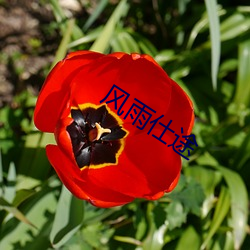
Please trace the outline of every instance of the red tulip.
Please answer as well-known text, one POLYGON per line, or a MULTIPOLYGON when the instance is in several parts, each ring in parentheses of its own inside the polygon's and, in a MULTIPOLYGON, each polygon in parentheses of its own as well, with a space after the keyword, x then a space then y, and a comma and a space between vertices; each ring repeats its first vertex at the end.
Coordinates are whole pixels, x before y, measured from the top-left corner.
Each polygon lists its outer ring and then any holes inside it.
POLYGON ((182 127, 184 134, 190 134, 193 125, 194 115, 191 101, 181 88, 173 81, 151 57, 147 55, 116 53, 108 55, 87 51, 72 52, 62 61, 57 64, 46 79, 37 101, 34 116, 35 125, 42 131, 55 134, 57 145, 46 145, 46 151, 49 161, 66 187, 78 198, 86 200, 99 207, 109 207, 126 204, 137 198, 145 198, 151 200, 157 199, 163 196, 164 192, 170 192, 177 184, 181 169, 181 157, 169 146, 175 139, 175 133, 180 133, 182 127), (172 120, 168 130, 165 129, 170 120, 172 120), (143 111, 138 115, 143 105, 143 111))

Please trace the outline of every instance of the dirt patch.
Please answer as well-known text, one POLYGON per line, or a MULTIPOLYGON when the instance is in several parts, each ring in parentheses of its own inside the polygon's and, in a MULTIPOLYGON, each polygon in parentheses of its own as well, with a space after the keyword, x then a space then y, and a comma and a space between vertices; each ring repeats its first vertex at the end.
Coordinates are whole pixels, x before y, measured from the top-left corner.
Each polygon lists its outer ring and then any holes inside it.
POLYGON ((9 104, 12 100, 14 95, 26 88, 31 87, 34 91, 38 91, 44 79, 44 69, 49 66, 53 59, 54 52, 57 47, 57 42, 60 36, 57 30, 45 30, 50 23, 54 22, 53 14, 48 5, 42 5, 34 1, 24 1, 7 1, 0 6, 0 47, 1 51, 0 60, 0 107, 9 104), (45 31, 48 34, 44 35, 45 31))

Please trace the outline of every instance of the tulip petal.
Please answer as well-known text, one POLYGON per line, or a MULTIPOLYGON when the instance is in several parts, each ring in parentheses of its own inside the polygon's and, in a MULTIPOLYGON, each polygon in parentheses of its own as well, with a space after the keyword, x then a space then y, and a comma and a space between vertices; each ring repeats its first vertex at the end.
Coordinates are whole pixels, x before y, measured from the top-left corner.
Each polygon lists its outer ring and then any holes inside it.
POLYGON ((71 83, 72 78, 76 72, 89 63, 98 58, 104 55, 95 52, 83 51, 78 51, 80 52, 71 53, 62 61, 57 64, 50 73, 45 82, 39 95, 36 106, 34 114, 34 122, 38 129, 47 132, 53 132, 57 122, 62 112, 62 109, 66 107, 66 103, 68 102, 69 98, 69 91, 71 83))
POLYGON ((97 185, 104 186, 109 189, 113 189, 121 193, 138 198, 157 199, 163 196, 164 192, 169 192, 176 186, 181 170, 181 163, 180 156, 177 154, 170 148, 145 133, 143 133, 127 138, 125 149, 119 159, 118 165, 105 167, 98 169, 89 169, 89 173, 88 178, 97 185))
MULTIPOLYGON (((173 149, 164 144, 155 138, 153 136, 141 133, 132 137, 127 138, 125 150, 126 155, 145 176, 148 182, 151 192, 145 195, 147 198, 156 194, 163 191, 169 192, 173 189, 179 177, 181 169, 181 160, 179 155, 173 151, 173 149)), ((171 142, 171 137, 167 134, 165 135, 166 141, 171 142)), ((160 132, 156 128, 155 132, 156 134, 160 132)))
POLYGON ((135 198, 143 198, 145 194, 151 193, 151 191, 148 182, 143 173, 143 170, 138 169, 134 164, 134 163, 130 161, 126 155, 122 153, 119 158, 119 161, 117 165, 112 165, 101 168, 96 169, 90 168, 88 171, 88 177, 91 181, 97 185, 101 186, 105 186, 107 188, 112 190, 116 190, 116 191, 135 198))
MULTIPOLYGON (((124 54, 119 60, 113 56, 108 56, 100 58, 91 64, 88 65, 76 74, 74 79, 72 81, 71 96, 70 96, 73 105, 84 103, 92 103, 99 105, 101 100, 105 98, 114 84, 123 90, 127 92, 130 96, 125 104, 123 109, 125 113, 122 118, 134 102, 134 98, 138 99, 145 104, 160 114, 165 113, 168 108, 171 97, 172 86, 171 81, 164 71, 159 69, 155 64, 145 58, 141 58, 134 60, 131 55, 124 54)), ((107 104, 112 111, 117 112, 114 102, 107 104)), ((131 120, 126 121, 131 123, 131 120)))
POLYGON ((88 169, 84 171, 79 170, 79 168, 73 164, 73 162, 70 158, 66 157, 64 153, 57 146, 53 145, 47 145, 46 150, 47 156, 58 175, 61 180, 68 189, 77 197, 81 199, 87 200, 96 206, 103 207, 109 207, 122 205, 130 202, 134 199, 121 193, 108 189, 104 186, 98 186, 90 180, 89 176, 88 169))

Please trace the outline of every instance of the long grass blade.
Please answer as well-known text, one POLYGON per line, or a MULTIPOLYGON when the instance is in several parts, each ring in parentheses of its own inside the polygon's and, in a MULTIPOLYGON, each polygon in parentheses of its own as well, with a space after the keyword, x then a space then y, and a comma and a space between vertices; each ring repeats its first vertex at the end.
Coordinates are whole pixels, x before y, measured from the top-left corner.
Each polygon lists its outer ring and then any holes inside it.
POLYGON ((108 3, 108 0, 101 0, 101 1, 98 5, 94 11, 91 15, 86 22, 83 27, 84 32, 85 31, 92 25, 102 12, 104 10, 108 3))
POLYGON ((109 44, 117 23, 120 19, 120 18, 126 14, 128 9, 128 5, 126 0, 122 0, 118 5, 113 13, 109 19, 102 32, 100 35, 91 47, 90 50, 98 52, 104 53, 109 44))
POLYGON ((246 187, 242 179, 239 174, 235 172, 224 167, 218 166, 214 167, 219 170, 222 174, 228 186, 230 195, 231 212, 232 216, 232 225, 234 241, 234 249, 238 250, 243 242, 246 235, 246 230, 248 219, 248 196, 246 187))
POLYGON ((209 26, 212 46, 211 47, 211 72, 213 89, 216 90, 217 88, 217 76, 219 68, 220 58, 221 47, 220 40, 220 26, 219 17, 217 9, 217 4, 216 0, 205 0, 205 2, 208 14, 209 22, 209 26))
POLYGON ((51 66, 52 69, 58 61, 62 60, 65 56, 67 52, 68 45, 70 41, 70 40, 74 25, 75 22, 74 19, 70 19, 69 21, 68 19, 68 23, 67 27, 66 32, 65 32, 61 42, 57 51, 53 62, 51 66))
POLYGON ((239 106, 237 107, 243 106, 243 109, 249 106, 250 104, 250 40, 247 40, 239 45, 239 56, 238 73, 237 84, 235 98, 235 103, 239 106))

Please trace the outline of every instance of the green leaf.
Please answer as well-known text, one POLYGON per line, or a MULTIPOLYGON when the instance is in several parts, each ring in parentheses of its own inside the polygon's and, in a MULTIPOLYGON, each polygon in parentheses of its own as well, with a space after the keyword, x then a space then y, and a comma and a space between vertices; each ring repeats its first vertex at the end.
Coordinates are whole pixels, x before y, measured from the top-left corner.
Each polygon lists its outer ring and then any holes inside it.
POLYGON ((245 40, 247 41, 243 42, 239 45, 238 57, 239 55, 238 74, 236 89, 236 92, 234 100, 238 107, 243 110, 245 108, 250 106, 250 78, 250 40, 245 40))
POLYGON ((108 0, 101 0, 97 7, 96 8, 91 14, 86 22, 83 27, 84 32, 85 31, 92 25, 102 12, 104 10, 108 3, 108 0))
POLYGON ((2 197, 4 193, 3 178, 3 173, 2 158, 2 154, 0 149, 0 197, 2 197))
MULTIPOLYGON (((187 49, 189 49, 190 50, 193 45, 195 40, 197 37, 199 33, 206 31, 209 26, 209 20, 207 14, 204 14, 201 18, 194 26, 190 34, 187 44, 187 49)), ((223 9, 219 8, 217 14, 218 12, 218 16, 221 16, 225 14, 227 12, 223 9)))
POLYGON ((165 64, 164 63, 175 59, 176 55, 175 57, 175 52, 172 50, 163 50, 161 51, 156 55, 154 59, 157 60, 155 61, 161 65, 165 64))
POLYGON ((184 14, 187 8, 188 3, 192 0, 178 0, 178 6, 179 12, 180 14, 184 14))
POLYGON ((216 232, 220 226, 227 214, 229 210, 230 206, 230 196, 228 190, 224 187, 222 187, 220 193, 219 199, 218 200, 213 218, 210 225, 208 233, 205 238, 201 247, 201 249, 206 249, 207 246, 210 240, 216 232))
POLYGON ((147 216, 147 218, 149 222, 149 231, 147 236, 143 242, 142 247, 143 250, 161 250, 165 243, 164 242, 164 236, 167 229, 167 225, 165 223, 158 227, 156 226, 154 218, 155 216, 153 212, 154 207, 153 203, 148 203, 147 216))
POLYGON ((68 49, 84 44, 89 43, 95 41, 100 34, 103 28, 102 26, 101 26, 91 31, 87 34, 80 38, 76 40, 75 40, 68 44, 68 49))
POLYGON ((208 169, 203 167, 197 166, 193 166, 191 167, 185 168, 184 171, 186 176, 191 176, 196 179, 195 180, 199 182, 203 188, 204 192, 206 196, 209 196, 214 193, 215 188, 218 183, 219 183, 221 179, 221 175, 216 171, 212 169, 208 169))
POLYGON ((49 1, 52 7, 53 12, 55 17, 58 22, 61 22, 66 19, 66 16, 63 11, 62 8, 61 8, 58 0, 51 0, 49 1))
POLYGON ((112 51, 115 52, 123 51, 122 45, 121 44, 118 39, 115 38, 117 37, 113 37, 113 39, 111 39, 110 44, 112 51))
POLYGON ((39 186, 41 186, 42 182, 41 180, 35 179, 29 176, 27 176, 19 174, 17 178, 17 184, 16 186, 17 190, 30 190, 34 189, 39 186))
POLYGON ((108 242, 110 238, 113 234, 114 233, 114 229, 112 228, 108 228, 108 225, 104 223, 101 222, 103 221, 98 221, 97 223, 91 224, 85 227, 81 230, 81 238, 89 245, 94 249, 102 249, 102 246, 106 243, 104 242, 108 242))
POLYGON ((16 171, 15 166, 13 162, 11 162, 9 168, 7 178, 7 185, 5 187, 4 197, 8 202, 12 203, 15 196, 16 190, 15 186, 16 180, 16 171))
POLYGON ((46 140, 49 142, 54 142, 54 136, 51 132, 51 134, 47 133, 42 134, 40 133, 30 133, 26 138, 25 146, 23 151, 19 165, 19 172, 23 175, 29 176, 33 178, 33 179, 37 179, 42 180, 47 178, 48 174, 51 169, 51 166, 48 161, 44 147, 45 146, 43 142, 44 142, 46 138, 51 138, 51 140, 46 140))
POLYGON ((220 56, 221 45, 220 42, 220 27, 218 11, 217 6, 217 1, 215 0, 205 0, 205 2, 208 14, 209 21, 209 25, 211 40, 212 47, 211 50, 211 56, 212 60, 211 65, 212 70, 211 72, 213 88, 215 91, 217 88, 217 77, 219 68, 220 56))
POLYGON ((16 195, 13 201, 13 205, 17 207, 18 206, 23 202, 29 198, 37 192, 33 190, 23 190, 25 189, 17 191, 16 195))
POLYGON ((236 13, 232 15, 231 16, 221 23, 221 41, 223 41, 235 38, 243 34, 249 30, 250 28, 250 19, 245 17, 244 15, 239 13, 236 13))
POLYGON ((117 36, 115 38, 120 45, 121 49, 122 50, 119 50, 127 53, 131 53, 135 52, 140 53, 140 50, 137 44, 130 34, 124 31, 120 32, 119 32, 117 36))
POLYGON ((19 220, 35 228, 36 228, 25 216, 22 212, 20 212, 17 208, 13 206, 7 201, 0 197, 0 209, 3 209, 10 213, 14 216, 19 220))
POLYGON ((213 208, 214 204, 214 192, 217 185, 220 182, 222 177, 218 170, 217 171, 198 166, 191 166, 193 167, 188 167, 184 169, 184 172, 186 176, 192 176, 195 180, 199 182, 203 188, 205 195, 205 199, 202 206, 202 218, 206 217, 210 210, 213 208))
POLYGON ((179 240, 177 245, 176 250, 192 250, 190 249, 195 250, 199 250, 200 248, 200 242, 201 240, 199 235, 192 226, 189 226, 182 234, 180 240, 179 240))
POLYGON ((136 211, 134 225, 135 223, 136 231, 135 237, 137 240, 141 240, 145 234, 147 229, 147 222, 145 216, 145 215, 142 209, 137 209, 136 211))
MULTIPOLYGON (((49 2, 52 8, 52 10, 56 19, 57 23, 61 26, 59 26, 64 37, 66 32, 67 34, 68 32, 68 27, 67 23, 74 19, 68 19, 63 9, 62 9, 58 0, 50 0, 49 2)), ((81 30, 77 25, 73 25, 71 33, 72 33, 72 38, 74 39, 78 39, 78 38, 83 36, 83 32, 81 30)))
POLYGON ((64 244, 77 232, 81 225, 83 220, 83 212, 84 210, 83 201, 76 198, 63 186, 62 189, 57 208, 55 218, 53 223, 52 230, 50 236, 50 240, 53 246, 57 248, 61 247, 64 244))
POLYGON ((143 53, 147 54, 153 57, 159 52, 157 50, 153 43, 144 37, 136 33, 134 33, 133 36, 137 42, 142 52, 143 53))
POLYGON ((168 225, 164 224, 158 228, 154 228, 153 226, 150 232, 150 233, 146 239, 143 243, 143 250, 161 250, 164 245, 164 237, 165 233, 167 230, 167 226, 168 225))
POLYGON ((2 185, 3 179, 3 172, 2 159, 2 152, 0 147, 0 182, 2 185))
POLYGON ((121 242, 128 243, 133 245, 140 246, 142 245, 142 242, 131 237, 121 236, 114 236, 114 239, 121 242))
POLYGON ((25 217, 29 219, 36 227, 36 228, 31 227, 25 223, 18 223, 15 218, 8 218, 7 222, 1 225, 1 232, 0 249, 8 250, 19 249, 31 250, 35 249, 37 250, 50 249, 49 246, 51 246, 48 240, 52 222, 52 215, 54 214, 56 206, 55 191, 48 187, 49 186, 44 186, 43 189, 38 192, 33 196, 21 205, 23 214, 25 212, 25 217), (40 241, 39 248, 32 245, 34 245, 40 241))
POLYGON ((91 47, 90 50, 98 52, 104 53, 110 42, 110 40, 112 36, 115 29, 116 25, 122 16, 126 15, 126 14, 128 10, 128 5, 126 0, 122 0, 117 6, 108 21, 104 27, 102 32, 100 35, 91 47))
POLYGON ((67 52, 68 45, 70 41, 71 36, 75 22, 75 20, 73 19, 69 19, 68 23, 67 21, 67 26, 66 33, 65 31, 61 42, 57 51, 53 62, 51 66, 52 69, 56 64, 58 62, 64 58, 67 52))
POLYGON ((187 49, 191 49, 192 46, 196 38, 203 28, 204 29, 208 24, 208 20, 207 16, 203 16, 194 26, 190 34, 187 45, 187 49))
POLYGON ((178 201, 174 201, 170 203, 166 208, 168 225, 168 229, 171 230, 175 228, 179 227, 184 223, 186 222, 187 214, 187 213, 184 209, 183 205, 179 202, 178 201))
POLYGON ((205 197, 204 194, 203 190, 200 184, 193 179, 192 179, 187 183, 185 188, 180 191, 176 190, 173 191, 169 196, 172 200, 176 201, 180 201, 183 205, 186 212, 190 212, 198 216, 200 215, 201 211, 201 205, 203 202, 205 197))
POLYGON ((246 230, 248 219, 248 195, 246 187, 242 179, 239 174, 233 171, 223 167, 219 166, 214 166, 214 168, 218 169, 222 174, 225 179, 228 186, 231 199, 230 200, 231 205, 232 223, 233 232, 234 240, 234 248, 236 249, 240 249, 240 247, 246 235, 246 230))
POLYGON ((250 149, 250 133, 248 133, 244 139, 236 153, 235 157, 234 158, 234 162, 233 166, 235 166, 238 168, 236 169, 241 169, 247 162, 250 158, 250 153, 249 155, 250 149))

